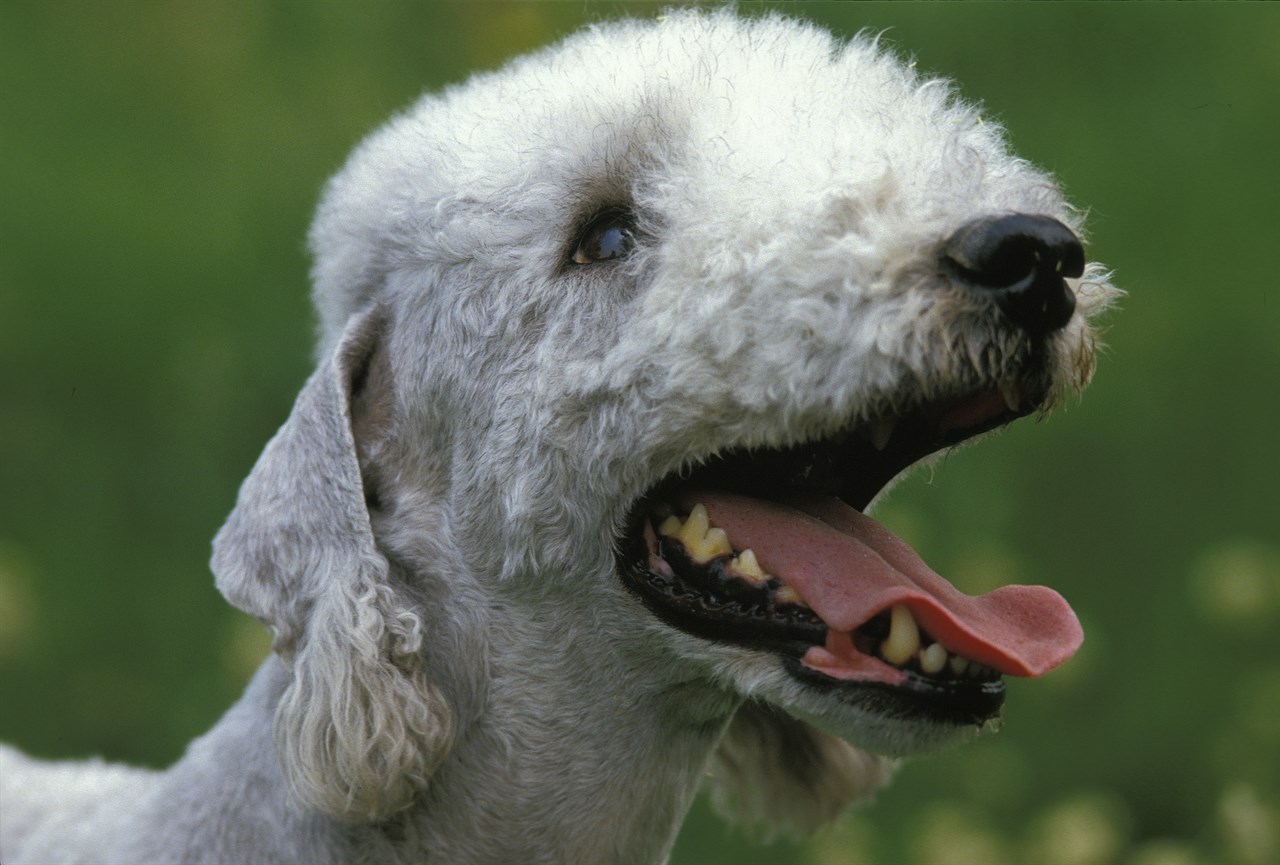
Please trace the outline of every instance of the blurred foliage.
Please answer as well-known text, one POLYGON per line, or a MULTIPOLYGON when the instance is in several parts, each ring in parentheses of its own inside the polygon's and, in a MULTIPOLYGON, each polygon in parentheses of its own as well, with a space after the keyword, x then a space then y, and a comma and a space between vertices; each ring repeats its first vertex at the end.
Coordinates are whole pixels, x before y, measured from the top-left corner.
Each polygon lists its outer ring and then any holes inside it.
MULTIPOLYGON (((911 762, 874 806, 810 841, 761 843, 717 821, 701 799, 681 836, 674 863, 1005 863, 1171 865, 1277 862, 1280 813, 1280 527, 1274 442, 1280 419, 1280 310, 1275 263, 1280 194, 1280 9, 1273 5, 958 5, 804 3, 784 6, 847 33, 872 27, 932 71, 953 77, 1008 129, 1019 152, 1059 174, 1073 199, 1090 207, 1091 253, 1111 265, 1130 295, 1112 321, 1097 380, 1080 404, 1040 424, 1028 421, 901 487, 879 515, 964 588, 1019 578, 1060 587, 1081 614, 1089 639, 1078 659, 1041 682, 1012 682, 1005 730, 964 748, 911 762)), ((37 753, 168 763, 230 703, 266 648, 260 629, 221 601, 206 570, 207 546, 262 445, 284 417, 307 371, 311 329, 303 237, 319 187, 360 137, 417 95, 542 44, 589 20, 659 9, 629 3, 165 2, 3 0, 0 12, 0 736, 37 753)))

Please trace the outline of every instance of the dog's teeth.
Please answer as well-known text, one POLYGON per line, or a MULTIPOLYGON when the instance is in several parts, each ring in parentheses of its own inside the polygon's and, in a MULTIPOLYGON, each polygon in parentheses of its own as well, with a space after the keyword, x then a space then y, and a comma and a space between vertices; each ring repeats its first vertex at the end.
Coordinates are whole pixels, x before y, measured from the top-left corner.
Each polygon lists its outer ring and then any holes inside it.
POLYGON ((682 522, 678 516, 669 516, 658 526, 658 532, 662 535, 678 541, 684 546, 690 558, 699 564, 703 564, 715 558, 733 554, 733 549, 724 530, 710 526, 708 514, 704 506, 700 504, 694 506, 687 518, 682 522))
POLYGON ((809 608, 807 603, 803 600, 797 591, 790 585, 784 584, 774 592, 774 599, 776 603, 794 605, 809 608))
POLYGON ((968 667, 970 662, 965 658, 958 655, 952 655, 948 662, 948 665, 952 673, 957 676, 963 675, 968 667))
POLYGON ((921 669, 924 673, 932 675, 940 673, 947 664, 948 654, 945 648, 940 643, 934 643, 921 650, 919 656, 919 661, 921 669))
POLYGON ((730 555, 733 551, 726 534, 722 529, 711 527, 706 509, 703 505, 699 504, 692 509, 688 519, 671 535, 683 544, 691 559, 697 563, 702 564, 720 556, 730 555))
POLYGON ((700 544, 690 546, 690 552, 693 559, 699 563, 704 563, 714 558, 732 554, 733 550, 724 530, 717 528, 711 528, 706 533, 700 544))
POLYGON ((708 515, 704 506, 698 503, 691 511, 685 520, 672 532, 671 536, 682 543, 689 551, 692 556, 695 549, 703 544, 708 530, 710 527, 708 515))
POLYGON ((1020 410, 1021 402, 1021 389, 1017 383, 1013 381, 1002 381, 999 386, 1001 393, 1006 404, 1010 411, 1016 412, 1020 410))
POLYGON ((688 536, 698 539, 704 537, 710 526, 708 513, 702 504, 696 504, 692 509, 684 524, 682 532, 688 536))
POLYGON ((890 632, 888 638, 881 643, 880 650, 882 657, 893 665, 900 666, 906 663, 920 649, 919 629, 907 606, 899 604, 892 607, 891 614, 890 632))
POLYGON ((891 438, 896 425, 896 420, 892 418, 882 418, 871 423, 867 430, 867 438, 877 451, 884 450, 891 438))
POLYGON ((748 582, 758 586, 767 582, 771 578, 759 564, 753 550, 747 549, 729 561, 728 567, 734 575, 748 582))

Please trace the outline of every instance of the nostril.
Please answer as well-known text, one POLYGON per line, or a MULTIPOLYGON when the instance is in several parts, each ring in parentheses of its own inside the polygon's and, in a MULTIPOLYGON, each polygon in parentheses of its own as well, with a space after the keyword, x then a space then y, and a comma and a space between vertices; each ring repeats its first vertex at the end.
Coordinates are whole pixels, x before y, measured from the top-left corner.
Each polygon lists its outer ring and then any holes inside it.
POLYGON ((1059 221, 1043 215, 1012 214, 982 219, 965 225, 949 238, 943 249, 944 258, 952 270, 969 286, 993 293, 997 304, 1012 321, 1033 334, 1043 335, 1065 326, 1074 312, 1075 298, 1063 277, 1078 277, 1084 272, 1084 248, 1073 232, 1059 221))

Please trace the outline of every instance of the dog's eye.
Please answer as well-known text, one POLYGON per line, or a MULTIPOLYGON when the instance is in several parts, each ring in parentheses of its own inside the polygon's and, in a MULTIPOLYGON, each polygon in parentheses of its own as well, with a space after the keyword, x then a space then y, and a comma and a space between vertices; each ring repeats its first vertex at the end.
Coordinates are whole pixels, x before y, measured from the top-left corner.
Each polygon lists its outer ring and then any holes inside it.
POLYGON ((600 213, 591 220, 581 234, 571 259, 574 264, 585 265, 596 262, 617 259, 629 253, 635 243, 634 219, 629 211, 618 209, 610 209, 600 213))

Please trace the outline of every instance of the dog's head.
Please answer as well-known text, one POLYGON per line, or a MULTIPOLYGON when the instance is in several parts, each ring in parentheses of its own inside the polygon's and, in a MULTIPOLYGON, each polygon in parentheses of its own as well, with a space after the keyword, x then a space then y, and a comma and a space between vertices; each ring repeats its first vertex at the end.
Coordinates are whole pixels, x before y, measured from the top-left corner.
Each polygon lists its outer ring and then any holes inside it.
POLYGON ((682 11, 657 22, 608 24, 421 102, 365 142, 329 187, 313 229, 321 366, 248 482, 214 552, 219 584, 232 601, 270 623, 297 679, 280 717, 287 752, 310 748, 293 777, 309 799, 337 813, 382 815, 404 804, 448 748, 447 702, 435 689, 417 574, 448 569, 454 590, 478 597, 524 584, 567 587, 603 653, 647 657, 753 702, 728 750, 740 765, 803 739, 802 753, 880 778, 880 767, 793 718, 880 753, 903 755, 967 736, 1000 711, 1003 675, 1041 675, 1070 656, 1081 637, 1065 601, 1047 588, 1011 587, 975 599, 960 594, 864 511, 893 479, 934 454, 1052 405, 1090 379, 1095 343, 1089 319, 1116 294, 1080 247, 1080 220, 1048 177, 1008 153, 1000 129, 868 39, 845 43, 797 22, 682 11), (420 563, 389 580, 387 559, 420 563), (368 793, 375 772, 399 785, 368 793), (326 712, 351 722, 323 733, 326 712))

